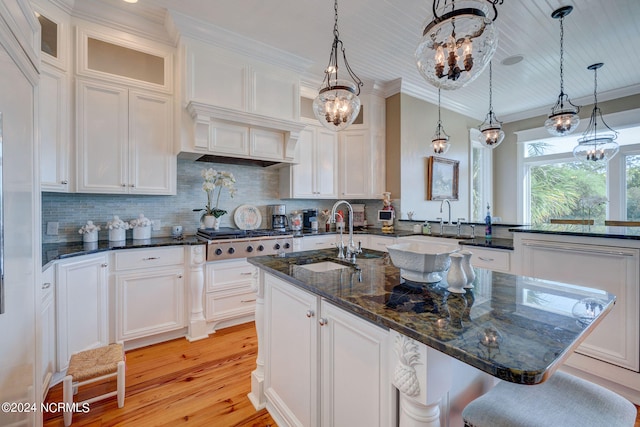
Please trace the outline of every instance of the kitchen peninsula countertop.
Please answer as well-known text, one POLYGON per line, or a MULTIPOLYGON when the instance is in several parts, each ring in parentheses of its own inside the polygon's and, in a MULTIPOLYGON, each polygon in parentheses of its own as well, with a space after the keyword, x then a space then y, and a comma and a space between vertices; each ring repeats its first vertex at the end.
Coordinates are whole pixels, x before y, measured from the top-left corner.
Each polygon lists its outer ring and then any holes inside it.
POLYGON ((532 225, 509 229, 510 232, 532 233, 577 236, 597 237, 636 240, 640 240, 640 227, 609 226, 599 225, 590 225, 551 224, 532 225))
POLYGON ((42 245, 42 263, 44 269, 53 261, 71 257, 113 250, 143 248, 167 246, 206 244, 193 236, 185 236, 181 239, 176 239, 170 236, 164 237, 158 237, 140 240, 127 239, 126 241, 115 241, 101 240, 97 242, 89 243, 79 242, 48 243, 42 245))
POLYGON ((265 256, 249 258, 248 262, 270 273, 318 296, 381 327, 396 331, 503 380, 524 384, 536 384, 545 380, 574 350, 613 306, 616 297, 606 292, 556 282, 476 269, 475 288, 463 294, 450 293, 446 288, 446 279, 437 284, 423 285, 406 282, 401 285, 400 272, 385 253, 365 249, 357 261, 358 269, 351 267, 323 272, 314 272, 301 266, 327 260, 340 263, 335 257, 335 249, 326 249, 289 254, 285 257, 265 256), (596 298, 601 315, 583 328, 572 315, 572 308, 582 300, 590 297, 596 298))

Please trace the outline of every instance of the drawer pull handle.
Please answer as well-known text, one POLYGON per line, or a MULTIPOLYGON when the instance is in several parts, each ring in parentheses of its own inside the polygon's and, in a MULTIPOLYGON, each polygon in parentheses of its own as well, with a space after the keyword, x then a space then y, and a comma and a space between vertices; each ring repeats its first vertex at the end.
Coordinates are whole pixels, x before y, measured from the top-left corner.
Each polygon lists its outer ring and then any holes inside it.
POLYGON ((51 285, 51 283, 47 282, 42 284, 42 289, 48 289, 51 285))
POLYGON ((242 272, 244 273, 240 273, 240 275, 245 276, 250 276, 254 274, 251 272, 242 272))
POLYGON ((255 299, 250 299, 248 300, 241 300, 241 303, 247 303, 254 302, 257 300, 255 299))
POLYGON ((310 318, 314 316, 314 314, 315 314, 313 310, 307 310, 306 315, 306 317, 310 318))
POLYGON ((101 263, 101 267, 105 268, 109 265, 107 263, 103 263, 102 265, 101 263))
POLYGON ((156 260, 160 258, 161 257, 150 257, 146 258, 143 258, 143 261, 156 260))
POLYGON ((633 253, 627 252, 607 250, 593 249, 583 248, 577 249, 573 247, 567 247, 548 245, 529 243, 525 242, 522 246, 528 246, 528 247, 544 249, 555 250, 563 250, 586 253, 592 253, 604 255, 622 256, 633 257, 634 255, 633 253))
POLYGON ((328 322, 326 318, 322 318, 322 316, 319 320, 319 324, 322 326, 326 325, 328 322))
POLYGON ((183 275, 182 274, 178 274, 177 277, 178 278, 183 278, 183 275))
POLYGON ((488 262, 492 262, 496 260, 492 258, 480 257, 479 255, 478 259, 484 261, 488 262))

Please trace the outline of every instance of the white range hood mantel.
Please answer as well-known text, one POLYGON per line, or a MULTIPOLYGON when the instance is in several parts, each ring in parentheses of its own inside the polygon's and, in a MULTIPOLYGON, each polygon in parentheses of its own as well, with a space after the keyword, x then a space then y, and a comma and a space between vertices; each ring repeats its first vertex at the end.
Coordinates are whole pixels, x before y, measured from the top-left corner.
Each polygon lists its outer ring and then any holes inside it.
MULTIPOLYGON (((186 107, 187 112, 191 115, 195 122, 196 127, 200 126, 207 128, 217 122, 223 122, 252 129, 260 129, 275 132, 282 133, 284 140, 282 158, 274 159, 269 159, 259 156, 248 155, 238 157, 254 158, 265 160, 277 160, 283 163, 291 163, 295 162, 295 151, 300 132, 307 126, 302 122, 271 117, 253 113, 240 111, 194 101, 190 101, 186 107)), ((237 157, 235 154, 231 153, 227 157, 237 157)), ((225 153, 214 153, 220 155, 225 155, 225 153)))

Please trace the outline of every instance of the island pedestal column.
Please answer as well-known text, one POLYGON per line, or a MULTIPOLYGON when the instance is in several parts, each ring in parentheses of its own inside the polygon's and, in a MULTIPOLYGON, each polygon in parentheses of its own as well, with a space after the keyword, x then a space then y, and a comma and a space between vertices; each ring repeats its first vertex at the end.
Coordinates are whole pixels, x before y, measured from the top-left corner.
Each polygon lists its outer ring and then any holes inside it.
POLYGON ((262 270, 256 269, 253 278, 252 290, 256 293, 255 318, 255 323, 258 345, 258 353, 256 359, 256 369, 251 374, 251 391, 247 396, 257 411, 266 407, 266 400, 264 390, 264 355, 263 357, 265 343, 264 342, 264 277, 259 277, 263 274, 262 270))
POLYGON ((393 344, 391 357, 392 383, 399 391, 400 427, 440 427, 441 405, 447 398, 451 387, 452 369, 451 358, 443 353, 428 347, 395 331, 390 331, 393 344))

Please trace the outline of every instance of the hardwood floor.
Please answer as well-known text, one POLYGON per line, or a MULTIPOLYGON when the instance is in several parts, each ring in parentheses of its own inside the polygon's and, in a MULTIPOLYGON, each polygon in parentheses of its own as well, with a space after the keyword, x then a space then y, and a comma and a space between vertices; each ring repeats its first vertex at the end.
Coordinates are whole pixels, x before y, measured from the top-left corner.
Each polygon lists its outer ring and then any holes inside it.
MULTIPOLYGON (((253 322, 219 331, 204 340, 190 342, 183 338, 126 352, 126 394, 124 407, 119 409, 115 397, 90 404, 90 412, 74 414, 72 426, 83 427, 128 426, 172 426, 186 424, 190 426, 236 427, 245 426, 257 427, 276 426, 266 410, 256 412, 247 397, 250 390, 250 372, 254 370, 257 351, 257 339, 253 322)), ((44 427, 60 427, 64 425, 61 413, 44 413, 44 427)), ((89 393, 103 393, 107 386, 114 387, 115 383, 85 386, 76 398, 82 400, 89 393)), ((47 402, 62 402, 62 388, 59 384, 51 389, 47 397, 47 402)))
MULTIPOLYGON (((254 369, 257 352, 257 340, 253 322, 218 331, 207 339, 190 343, 185 339, 179 339, 127 352, 126 387, 125 407, 118 409, 115 397, 91 404, 89 413, 75 414, 72 426, 81 427, 131 426, 172 426, 179 425, 221 427, 260 427, 275 426, 275 422, 265 410, 256 412, 246 396, 250 389, 250 372, 254 369)), ((44 427, 60 427, 64 426, 61 413, 44 413, 44 427)), ((84 399, 88 393, 102 393, 107 384, 96 384, 80 390, 79 399, 84 399)), ((46 402, 62 402, 62 389, 60 383, 50 390, 46 402)), ((640 409, 634 427, 640 427, 640 409)))

